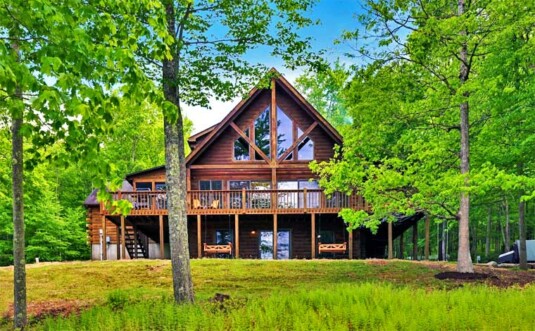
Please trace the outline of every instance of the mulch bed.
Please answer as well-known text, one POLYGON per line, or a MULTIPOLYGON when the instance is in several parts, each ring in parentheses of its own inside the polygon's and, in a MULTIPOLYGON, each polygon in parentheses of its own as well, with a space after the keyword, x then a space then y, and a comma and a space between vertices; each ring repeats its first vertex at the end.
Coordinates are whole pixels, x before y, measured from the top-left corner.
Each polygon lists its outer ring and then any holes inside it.
POLYGON ((522 271, 518 270, 504 270, 486 267, 479 267, 475 267, 474 273, 462 273, 454 271, 444 271, 435 275, 436 280, 437 279, 455 283, 461 286, 465 283, 480 284, 485 284, 502 288, 506 288, 514 286, 518 286, 523 287, 529 284, 535 283, 535 272, 522 271))

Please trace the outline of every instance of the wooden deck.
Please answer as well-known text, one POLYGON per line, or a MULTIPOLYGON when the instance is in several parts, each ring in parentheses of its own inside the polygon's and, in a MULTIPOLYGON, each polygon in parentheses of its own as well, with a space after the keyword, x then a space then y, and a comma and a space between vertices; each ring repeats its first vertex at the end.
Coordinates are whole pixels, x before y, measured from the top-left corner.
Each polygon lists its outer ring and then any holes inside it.
MULTIPOLYGON (((355 194, 349 195, 338 193, 327 195, 320 189, 302 190, 228 190, 206 191, 194 190, 188 191, 187 196, 188 215, 218 215, 241 214, 299 214, 314 213, 335 214, 346 208, 358 210, 369 210, 369 206, 361 196, 355 194)), ((134 216, 167 215, 167 195, 165 191, 145 191, 127 192, 123 191, 112 194, 114 200, 126 199, 132 203, 132 209, 129 215, 134 216)), ((101 214, 106 215, 110 214, 101 203, 101 214)))

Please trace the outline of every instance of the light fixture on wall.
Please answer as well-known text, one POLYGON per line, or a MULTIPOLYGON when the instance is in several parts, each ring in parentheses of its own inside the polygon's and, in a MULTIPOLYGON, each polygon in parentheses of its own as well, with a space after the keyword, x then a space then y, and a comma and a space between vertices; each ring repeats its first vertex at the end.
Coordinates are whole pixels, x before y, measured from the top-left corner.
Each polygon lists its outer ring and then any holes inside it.
POLYGON ((256 232, 257 231, 253 230, 250 232, 251 236, 255 236, 256 234, 256 232))

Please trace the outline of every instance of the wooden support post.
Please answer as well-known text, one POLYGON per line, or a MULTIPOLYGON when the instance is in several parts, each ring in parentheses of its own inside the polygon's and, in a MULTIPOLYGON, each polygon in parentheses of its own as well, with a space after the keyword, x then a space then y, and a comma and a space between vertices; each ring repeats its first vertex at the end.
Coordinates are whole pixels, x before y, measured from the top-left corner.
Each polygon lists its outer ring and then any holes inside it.
POLYGON ((121 258, 124 259, 126 258, 126 254, 125 237, 125 217, 123 216, 121 216, 121 258))
POLYGON ((412 249, 413 247, 412 254, 412 260, 418 260, 418 223, 415 223, 413 226, 412 239, 412 249))
POLYGON ((107 260, 107 241, 106 217, 104 216, 102 216, 102 226, 101 224, 102 230, 102 258, 103 260, 107 260))
POLYGON ((202 257, 202 253, 201 236, 201 215, 197 215, 197 242, 198 258, 200 258, 202 257))
POLYGON ((388 259, 392 259, 393 257, 393 235, 392 231, 393 231, 391 222, 388 222, 388 259))
POLYGON ((237 214, 235 214, 235 236, 234 234, 235 240, 235 258, 239 258, 240 256, 240 250, 239 231, 239 215, 237 214))
POLYGON ((353 230, 352 228, 349 232, 349 256, 348 254, 349 259, 353 259, 353 230))
POLYGON ((274 214, 273 217, 273 259, 277 260, 278 242, 278 223, 277 214, 274 214))
POLYGON ((430 219, 429 215, 427 215, 425 221, 425 241, 424 254, 424 258, 425 260, 429 260, 430 250, 430 219))
POLYGON ((316 258, 316 222, 315 215, 313 212, 311 215, 311 257, 312 259, 316 258))
POLYGON ((242 210, 244 214, 246 211, 246 191, 244 186, 242 189, 242 200, 241 202, 242 206, 242 210))
POLYGON ((159 215, 159 236, 160 254, 160 259, 164 259, 165 258, 164 243, 164 222, 163 215, 159 215))
POLYGON ((116 229, 116 259, 119 260, 120 260, 120 228, 117 224, 116 229))

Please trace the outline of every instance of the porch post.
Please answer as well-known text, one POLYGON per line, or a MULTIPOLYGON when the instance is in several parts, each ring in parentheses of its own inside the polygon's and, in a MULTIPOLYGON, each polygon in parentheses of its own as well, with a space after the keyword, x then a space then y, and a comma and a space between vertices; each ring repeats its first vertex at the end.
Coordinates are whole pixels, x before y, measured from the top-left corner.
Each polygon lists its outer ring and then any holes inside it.
POLYGON ((393 257, 393 239, 392 241, 393 236, 392 231, 393 231, 391 222, 388 222, 388 259, 392 259, 393 257))
POLYGON ((125 217, 123 216, 121 216, 121 258, 124 259, 126 258, 126 254, 125 239, 125 217))
POLYGON ((417 260, 418 258, 418 224, 417 222, 413 225, 412 242, 412 249, 413 247, 412 258, 413 260, 417 260))
POLYGON ((429 260, 430 250, 429 251, 430 241, 430 219, 429 215, 426 215, 425 224, 425 241, 424 254, 424 258, 425 260, 429 260))
POLYGON ((278 242, 278 233, 277 235, 278 229, 278 223, 277 214, 273 214, 273 259, 277 260, 278 242))
POLYGON ((315 213, 312 213, 311 216, 311 258, 314 259, 316 258, 316 224, 315 213))
POLYGON ((120 260, 120 228, 117 224, 116 229, 116 259, 119 260, 120 260))
POLYGON ((103 260, 107 260, 107 240, 106 221, 106 217, 104 216, 102 216, 102 225, 101 223, 103 239, 102 242, 102 256, 103 260))
POLYGON ((159 233, 160 251, 160 259, 164 259, 165 258, 164 243, 164 226, 163 215, 159 215, 159 233))
POLYGON ((349 259, 353 259, 353 230, 352 228, 349 232, 349 259))
POLYGON ((240 251, 239 232, 239 215, 237 214, 235 214, 235 236, 234 234, 235 240, 234 239, 235 245, 235 258, 239 258, 240 256, 240 251))
POLYGON ((202 256, 201 236, 201 215, 197 215, 197 242, 198 258, 201 258, 202 256))

